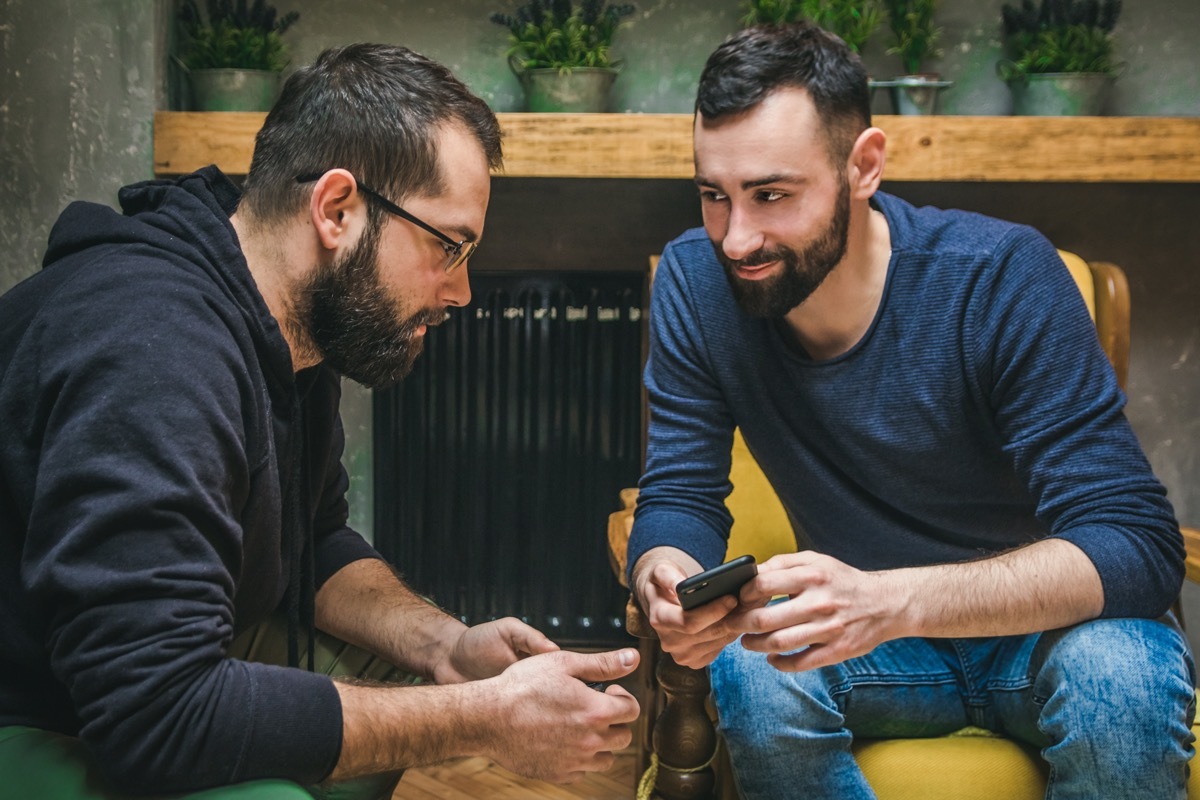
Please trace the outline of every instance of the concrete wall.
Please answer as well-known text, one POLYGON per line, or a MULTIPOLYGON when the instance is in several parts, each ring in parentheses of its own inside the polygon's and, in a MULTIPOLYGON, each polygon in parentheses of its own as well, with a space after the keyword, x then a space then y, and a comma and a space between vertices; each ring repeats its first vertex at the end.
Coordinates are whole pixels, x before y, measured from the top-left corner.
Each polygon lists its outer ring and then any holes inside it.
MULTIPOLYGON (((166 57, 173 0, 0 0, 0 204, 0 292, 37 269, 52 220, 69 200, 79 198, 113 203, 118 186, 152 176, 151 115, 168 104, 166 57)), ((1200 250, 1200 189, 1193 185, 891 184, 887 189, 917 202, 968 208, 1034 224, 1060 246, 1125 266, 1133 288, 1133 351, 1127 412, 1182 521, 1200 526, 1200 280, 1195 265, 1200 250)), ((473 266, 477 270, 519 267, 641 269, 646 255, 700 219, 693 189, 687 181, 641 181, 497 179, 485 245, 473 266)), ((486 21, 490 12, 515 8, 508 0, 366 0, 336 3, 279 0, 280 11, 299 10, 302 18, 288 35, 296 64, 306 63, 326 46, 364 40, 403 43, 449 65, 499 111, 520 109, 519 86, 504 63, 505 30, 486 21)), ((639 112, 690 112, 698 72, 711 49, 738 26, 738 0, 643 0, 613 49, 626 63, 616 86, 615 109, 639 112)), ((1120 56, 1127 63, 1108 109, 1111 114, 1200 116, 1200 4, 1193 0, 1141 0, 1126 4, 1117 30, 1120 56)), ((941 6, 945 56, 934 66, 957 84, 942 96, 946 113, 1003 115, 1010 108, 1006 87, 995 77, 1001 0, 954 0, 941 6)), ((370 528, 370 396, 352 389, 345 404, 358 524, 370 528)), ((873 76, 885 79, 900 71, 899 59, 886 55, 886 33, 880 32, 863 56, 873 76)), ((1200 590, 1189 586, 1184 597, 1192 620, 1200 619, 1200 590)), ((881 91, 874 110, 889 113, 889 99, 881 91)), ((1200 623, 1191 633, 1200 642, 1200 623)))
POLYGON ((65 0, 0 0, 0 184, 0 206, 6 210, 0 223, 0 291, 4 291, 39 267, 50 226, 63 206, 75 198, 113 203, 117 189, 128 182, 152 177, 151 115, 161 102, 163 66, 161 41, 167 18, 160 3, 147 0, 123 0, 72 2, 65 0))

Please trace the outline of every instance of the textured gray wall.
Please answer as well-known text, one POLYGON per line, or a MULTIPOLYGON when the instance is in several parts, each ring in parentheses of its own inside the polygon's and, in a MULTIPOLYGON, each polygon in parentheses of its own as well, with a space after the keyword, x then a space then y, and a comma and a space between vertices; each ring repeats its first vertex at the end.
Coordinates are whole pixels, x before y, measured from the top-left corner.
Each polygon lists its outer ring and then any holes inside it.
POLYGON ((0 176, 0 206, 7 210, 0 221, 0 292, 33 272, 40 263, 50 226, 63 206, 73 198, 113 203, 117 189, 127 183, 152 176, 151 117, 159 102, 162 56, 158 42, 165 16, 159 12, 160 3, 143 0, 36 1, 0 0, 0 176))

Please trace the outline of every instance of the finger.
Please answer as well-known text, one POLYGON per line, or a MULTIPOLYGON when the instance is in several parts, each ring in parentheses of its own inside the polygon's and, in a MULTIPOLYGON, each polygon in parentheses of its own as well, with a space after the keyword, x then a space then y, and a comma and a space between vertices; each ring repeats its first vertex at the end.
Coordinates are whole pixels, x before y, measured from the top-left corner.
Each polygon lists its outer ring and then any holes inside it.
POLYGON ((589 761, 586 768, 588 771, 599 772, 605 772, 612 768, 615 762, 615 755, 610 751, 600 751, 593 755, 589 761))
POLYGON ((764 634, 747 634, 742 637, 742 646, 746 649, 756 652, 771 653, 785 653, 816 644, 821 644, 820 640, 807 628, 787 628, 782 630, 764 634))
POLYGON ((585 682, 612 681, 630 674, 636 669, 639 659, 638 651, 631 648, 623 648, 618 650, 589 654, 566 652, 560 654, 566 658, 567 672, 573 676, 585 682))
POLYGON ((559 650, 559 646, 538 630, 518 620, 512 619, 514 624, 507 632, 510 645, 519 657, 555 652, 559 650))
POLYGON ((784 553, 773 556, 758 565, 758 574, 768 573, 779 570, 784 570, 809 564, 822 556, 812 551, 798 551, 800 552, 784 553))
POLYGON ((731 595, 725 595, 698 607, 684 611, 681 607, 673 606, 662 609, 668 627, 686 634, 699 635, 707 633, 711 635, 723 634, 725 628, 717 627, 738 605, 738 597, 731 595))
POLYGON ((833 656, 832 651, 821 645, 813 645, 797 652, 785 653, 773 653, 768 655, 767 660, 770 665, 781 672, 795 672, 806 671, 838 663, 844 660, 833 656))
POLYGON ((640 705, 635 697, 622 687, 618 685, 612 685, 607 688, 604 694, 615 701, 612 705, 613 710, 609 715, 613 721, 613 727, 619 727, 624 723, 630 723, 637 720, 641 712, 640 705))

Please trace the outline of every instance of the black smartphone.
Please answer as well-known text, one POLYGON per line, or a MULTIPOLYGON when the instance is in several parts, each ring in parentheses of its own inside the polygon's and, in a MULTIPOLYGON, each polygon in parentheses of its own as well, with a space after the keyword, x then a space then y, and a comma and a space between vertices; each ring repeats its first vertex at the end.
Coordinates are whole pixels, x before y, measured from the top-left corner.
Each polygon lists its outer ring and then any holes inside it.
POLYGON ((683 609, 688 610, 712 601, 723 595, 736 594, 742 586, 757 574, 757 566, 753 555, 745 555, 683 580, 676 585, 676 593, 683 609))

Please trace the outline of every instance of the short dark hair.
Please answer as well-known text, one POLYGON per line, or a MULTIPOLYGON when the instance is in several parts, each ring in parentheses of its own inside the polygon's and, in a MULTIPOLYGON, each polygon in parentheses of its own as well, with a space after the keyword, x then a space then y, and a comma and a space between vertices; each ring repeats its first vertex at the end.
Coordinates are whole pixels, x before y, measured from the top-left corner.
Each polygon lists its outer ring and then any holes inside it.
POLYGON ((700 77, 695 110, 705 119, 712 120, 750 110, 776 89, 801 88, 809 93, 826 133, 831 158, 839 169, 848 157, 858 134, 871 125, 870 98, 867 73, 859 57, 838 37, 809 22, 787 24, 759 25, 744 29, 726 39, 710 56, 700 77))
MULTIPOLYGON (((444 123, 457 122, 477 138, 492 169, 501 166, 501 131, 494 112, 445 67, 404 47, 362 43, 324 50, 313 64, 291 74, 258 135, 242 202, 254 219, 268 221, 292 215, 302 209, 312 188, 296 184, 296 176, 340 167, 349 170, 364 184, 399 202, 402 198, 416 194, 437 195, 445 188, 439 169, 434 132, 444 123)), ((374 222, 383 214, 371 204, 368 209, 374 222)))

